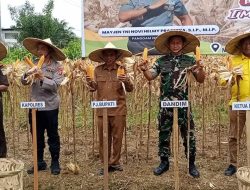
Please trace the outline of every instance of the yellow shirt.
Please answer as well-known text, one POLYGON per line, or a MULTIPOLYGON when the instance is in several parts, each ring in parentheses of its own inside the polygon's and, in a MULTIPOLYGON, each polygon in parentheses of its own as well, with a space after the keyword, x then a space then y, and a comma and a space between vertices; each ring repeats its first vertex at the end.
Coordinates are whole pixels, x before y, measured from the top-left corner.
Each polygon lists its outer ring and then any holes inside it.
POLYGON ((237 94, 238 90, 237 83, 234 84, 231 89, 231 99, 229 103, 229 105, 232 105, 232 102, 242 101, 246 101, 250 100, 250 58, 247 57, 242 54, 241 55, 237 55, 232 57, 232 65, 233 69, 234 67, 242 65, 243 73, 242 79, 239 80, 239 100, 237 100, 237 94))

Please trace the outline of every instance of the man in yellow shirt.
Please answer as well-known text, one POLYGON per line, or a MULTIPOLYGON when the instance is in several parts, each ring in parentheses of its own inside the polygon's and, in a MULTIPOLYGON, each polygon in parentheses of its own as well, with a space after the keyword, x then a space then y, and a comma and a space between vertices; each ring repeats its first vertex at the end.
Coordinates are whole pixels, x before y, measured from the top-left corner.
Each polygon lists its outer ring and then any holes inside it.
MULTIPOLYGON (((231 64, 233 68, 240 66, 242 66, 243 73, 240 77, 236 77, 236 81, 233 80, 231 91, 231 99, 229 105, 230 128, 229 131, 229 150, 230 164, 226 170, 224 174, 227 176, 231 176, 236 173, 237 167, 236 168, 237 160, 237 121, 237 111, 233 111, 231 106, 233 102, 246 101, 250 100, 250 32, 236 37, 229 41, 225 48, 228 53, 232 55, 232 60, 231 64)), ((246 111, 239 111, 239 138, 241 137, 243 129, 245 124, 246 118, 246 111)))

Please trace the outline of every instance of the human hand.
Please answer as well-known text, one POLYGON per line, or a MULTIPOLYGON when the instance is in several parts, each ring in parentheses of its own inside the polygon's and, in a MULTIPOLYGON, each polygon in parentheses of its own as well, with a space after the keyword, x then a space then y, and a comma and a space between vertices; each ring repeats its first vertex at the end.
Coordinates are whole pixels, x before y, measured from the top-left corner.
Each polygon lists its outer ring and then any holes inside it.
POLYGON ((44 75, 41 69, 38 69, 36 73, 35 72, 35 77, 38 79, 43 80, 44 79, 44 75))
POLYGON ((141 62, 138 64, 138 68, 139 67, 141 71, 145 71, 148 70, 148 66, 146 65, 148 65, 148 61, 146 60, 141 62))
POLYGON ((38 68, 39 67, 35 66, 33 67, 26 72, 27 75, 30 75, 37 72, 38 68))
POLYGON ((121 82, 126 82, 128 79, 127 75, 123 74, 122 74, 118 76, 117 75, 118 80, 123 81, 121 82))
POLYGON ((93 80, 90 76, 86 75, 85 74, 85 78, 87 82, 87 83, 91 83, 93 80))
POLYGON ((153 10, 158 8, 164 5, 165 3, 166 5, 166 0, 159 0, 157 1, 148 7, 153 10))

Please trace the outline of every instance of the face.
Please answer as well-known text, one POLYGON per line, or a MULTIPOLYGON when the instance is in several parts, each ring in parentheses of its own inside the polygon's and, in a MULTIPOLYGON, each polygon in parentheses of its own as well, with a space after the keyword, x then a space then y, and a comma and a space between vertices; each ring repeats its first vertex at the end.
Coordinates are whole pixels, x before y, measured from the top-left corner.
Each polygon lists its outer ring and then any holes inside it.
POLYGON ((247 37, 247 38, 243 40, 240 46, 241 51, 245 56, 250 57, 250 37, 247 37))
POLYGON ((114 64, 117 58, 117 52, 113 50, 105 50, 101 53, 103 54, 103 59, 107 65, 111 65, 114 64))
POLYGON ((41 57, 43 54, 46 58, 49 53, 49 49, 47 45, 46 47, 46 45, 41 43, 41 44, 38 45, 37 49, 39 57, 41 57))
POLYGON ((172 37, 169 41, 168 44, 169 48, 173 54, 178 55, 182 53, 181 51, 183 47, 183 40, 181 37, 177 36, 174 36, 176 37, 172 37))

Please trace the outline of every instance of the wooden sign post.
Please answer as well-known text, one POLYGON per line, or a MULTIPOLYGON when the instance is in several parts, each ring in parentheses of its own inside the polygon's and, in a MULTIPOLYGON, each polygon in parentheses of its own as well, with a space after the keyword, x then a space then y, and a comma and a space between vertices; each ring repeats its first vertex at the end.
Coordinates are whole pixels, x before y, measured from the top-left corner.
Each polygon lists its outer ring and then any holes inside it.
POLYGON ((178 163, 178 155, 179 137, 178 117, 178 108, 188 107, 188 101, 181 100, 177 100, 175 101, 161 101, 161 107, 164 108, 173 108, 173 140, 173 146, 174 164, 175 182, 175 190, 179 190, 180 188, 179 170, 178 163))
MULTIPOLYGON (((246 129, 247 145, 247 163, 249 167, 250 165, 250 102, 233 102, 232 105, 232 110, 238 111, 243 110, 247 111, 246 112, 246 129)), ((238 158, 239 152, 238 147, 237 149, 237 165, 238 167, 238 162, 239 162, 238 158)), ((237 140, 239 146, 239 135, 237 135, 237 140)), ((239 120, 239 115, 237 115, 237 120, 239 120)), ((239 124, 238 127, 237 131, 239 131, 239 124)))
POLYGON ((32 142, 33 148, 33 156, 34 180, 34 190, 38 190, 38 169, 37 152, 37 138, 36 121, 36 113, 37 109, 44 108, 45 108, 45 102, 20 102, 21 108, 30 109, 32 110, 32 134, 33 144, 32 142))
POLYGON ((108 108, 112 108, 117 107, 117 102, 115 101, 107 101, 103 100, 105 101, 92 101, 91 103, 91 107, 94 108, 102 108, 103 110, 103 150, 104 168, 104 190, 108 190, 109 189, 108 184, 109 181, 108 176, 108 161, 109 163, 108 156, 108 114, 107 110, 108 108))

